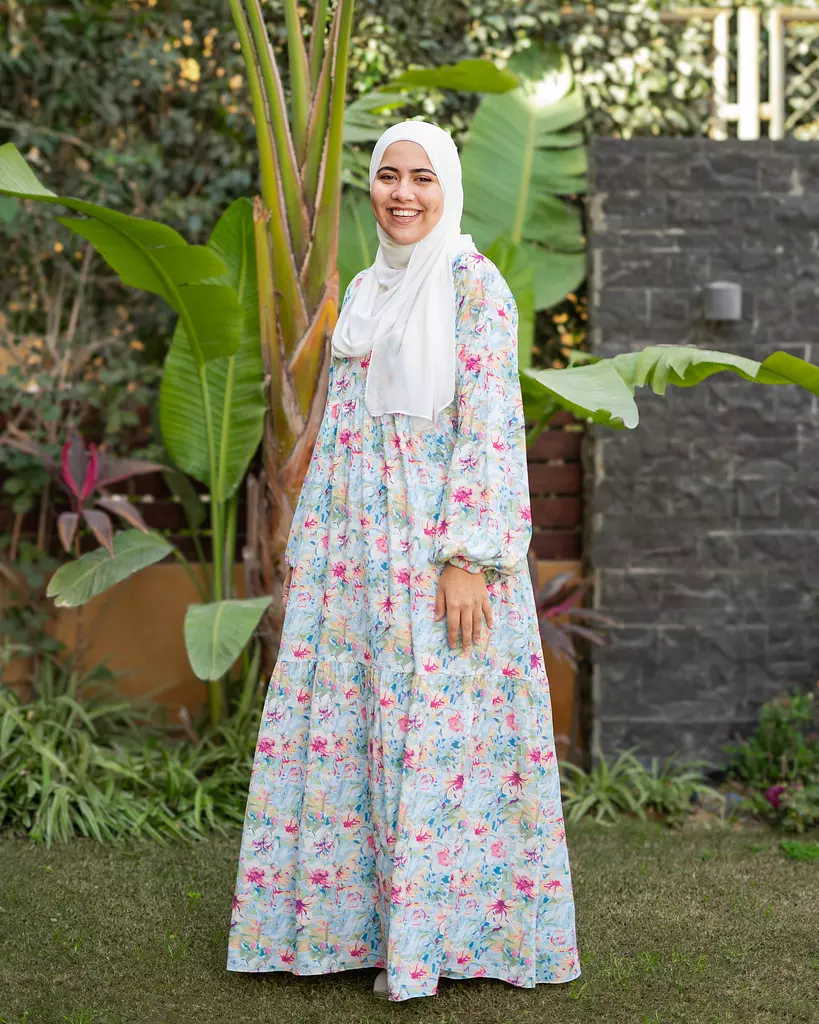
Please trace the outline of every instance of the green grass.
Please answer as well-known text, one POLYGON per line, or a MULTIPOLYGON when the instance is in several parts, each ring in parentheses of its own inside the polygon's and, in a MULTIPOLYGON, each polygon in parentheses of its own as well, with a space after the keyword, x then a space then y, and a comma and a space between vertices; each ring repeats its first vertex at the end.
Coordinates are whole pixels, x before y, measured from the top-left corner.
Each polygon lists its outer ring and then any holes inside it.
POLYGON ((608 830, 584 822, 569 829, 569 844, 577 906, 582 978, 568 984, 519 991, 496 981, 442 982, 438 997, 395 1004, 376 1001, 369 994, 373 971, 302 980, 285 974, 241 975, 225 971, 226 937, 240 835, 165 849, 144 841, 118 848, 81 840, 48 850, 20 840, 0 839, 0 1023, 9 1024, 387 1024, 815 1024, 819 1002, 819 864, 785 857, 776 834, 759 829, 689 828, 674 834, 655 824, 625 820, 608 830))

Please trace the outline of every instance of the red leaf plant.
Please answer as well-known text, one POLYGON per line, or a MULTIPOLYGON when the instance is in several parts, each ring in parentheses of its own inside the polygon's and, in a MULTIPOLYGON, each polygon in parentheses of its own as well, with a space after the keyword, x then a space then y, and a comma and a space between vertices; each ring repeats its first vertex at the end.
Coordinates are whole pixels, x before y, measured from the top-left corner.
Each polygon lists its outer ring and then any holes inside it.
POLYGON ((581 637, 597 645, 603 645, 605 640, 604 629, 619 625, 616 621, 594 610, 582 607, 580 603, 593 582, 592 578, 578 578, 571 572, 560 573, 550 579, 539 589, 537 582, 537 560, 531 551, 528 559, 542 641, 557 658, 567 661, 574 670, 578 667, 573 637, 581 637))
POLYGON ((84 521, 101 545, 113 556, 113 524, 107 512, 112 512, 137 529, 148 533, 148 528, 138 510, 123 497, 110 495, 103 490, 101 496, 95 497, 95 492, 138 475, 166 470, 164 465, 137 459, 118 459, 101 450, 93 442, 87 445, 75 428, 71 427, 67 438, 63 445, 59 465, 48 452, 21 431, 11 427, 0 441, 38 460, 43 467, 68 494, 72 507, 71 511, 64 512, 58 517, 57 528, 63 548, 70 554, 80 520, 84 521))

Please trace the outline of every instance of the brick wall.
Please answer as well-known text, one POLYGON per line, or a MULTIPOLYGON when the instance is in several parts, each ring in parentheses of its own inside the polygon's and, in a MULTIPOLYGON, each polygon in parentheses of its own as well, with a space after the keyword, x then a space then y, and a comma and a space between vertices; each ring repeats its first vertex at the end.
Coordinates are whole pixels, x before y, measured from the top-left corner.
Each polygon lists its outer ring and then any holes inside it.
MULTIPOLYGON (((819 672, 819 430, 818 400, 794 387, 762 387, 722 373, 691 389, 670 388, 665 397, 638 391, 641 422, 634 431, 592 430, 592 471, 586 474, 586 556, 597 575, 596 606, 622 623, 607 646, 594 652, 592 673, 593 735, 606 754, 639 743, 641 755, 666 755, 676 750, 721 761, 720 745, 751 731, 760 703, 794 685, 813 687, 819 672)), ((819 363, 819 143, 690 139, 593 140, 589 216, 592 349, 605 357, 654 343, 690 343, 760 359, 779 348, 819 363), (702 285, 721 278, 743 285, 742 322, 707 326, 702 319, 702 285)))

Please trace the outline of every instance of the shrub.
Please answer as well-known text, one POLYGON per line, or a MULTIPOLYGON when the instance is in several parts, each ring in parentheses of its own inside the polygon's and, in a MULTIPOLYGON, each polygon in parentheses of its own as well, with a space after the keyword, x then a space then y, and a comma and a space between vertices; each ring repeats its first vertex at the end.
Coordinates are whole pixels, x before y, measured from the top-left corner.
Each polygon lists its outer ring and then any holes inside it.
POLYGON ((259 706, 237 708, 220 726, 188 741, 169 738, 148 706, 118 698, 113 691, 113 676, 100 667, 83 678, 71 667, 45 661, 34 700, 24 704, 13 691, 0 686, 0 824, 49 845, 80 835, 111 843, 140 835, 164 844, 171 839, 191 840, 242 822, 259 721, 259 706))
POLYGON ((669 825, 680 825, 684 820, 694 799, 706 795, 719 799, 721 795, 707 783, 701 769, 707 767, 707 762, 693 761, 677 764, 675 755, 661 765, 657 758, 652 759, 649 766, 643 765, 629 749, 620 753, 611 765, 601 754, 589 773, 570 763, 561 764, 561 790, 565 820, 573 823, 589 815, 599 824, 613 824, 623 814, 645 819, 649 816, 662 819, 669 825))
POLYGON ((796 691, 791 694, 778 697, 761 707, 757 729, 747 741, 723 746, 729 757, 728 776, 741 782, 746 792, 744 803, 745 808, 776 825, 800 832, 819 823, 819 704, 814 693, 796 691))

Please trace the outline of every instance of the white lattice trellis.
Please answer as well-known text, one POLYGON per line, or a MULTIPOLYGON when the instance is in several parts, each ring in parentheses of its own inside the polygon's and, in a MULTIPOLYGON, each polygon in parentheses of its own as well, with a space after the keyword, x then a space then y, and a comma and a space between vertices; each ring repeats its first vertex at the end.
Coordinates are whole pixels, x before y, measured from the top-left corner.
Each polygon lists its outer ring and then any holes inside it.
POLYGON ((715 138, 729 138, 731 124, 736 123, 736 136, 743 139, 760 138, 762 120, 768 121, 768 136, 775 139, 790 137, 805 139, 819 139, 819 8, 774 7, 768 10, 764 20, 759 7, 681 8, 660 13, 663 22, 711 22, 713 60, 712 73, 714 111, 709 135, 715 138), (768 59, 766 64, 761 58, 766 49, 768 59))

